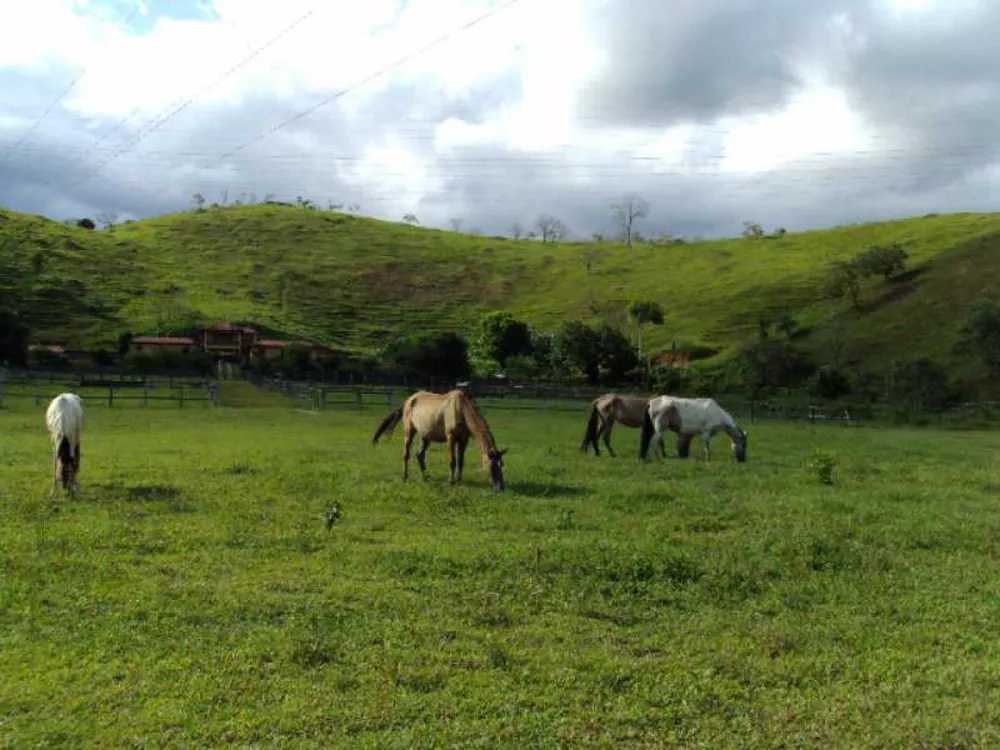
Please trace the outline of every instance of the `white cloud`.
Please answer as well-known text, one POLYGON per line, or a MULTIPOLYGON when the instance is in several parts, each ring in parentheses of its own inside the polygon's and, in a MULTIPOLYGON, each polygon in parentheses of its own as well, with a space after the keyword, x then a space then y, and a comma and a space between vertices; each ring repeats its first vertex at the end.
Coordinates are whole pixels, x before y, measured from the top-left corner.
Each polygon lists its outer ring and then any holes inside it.
MULTIPOLYGON (((802 81, 797 94, 778 97, 773 111, 738 117, 726 114, 726 55, 695 64, 655 45, 635 48, 648 56, 633 66, 632 75, 677 66, 667 79, 676 102, 650 83, 638 85, 640 105, 658 100, 668 125, 657 126, 655 117, 608 124, 597 111, 582 121, 575 109, 586 82, 605 78, 612 93, 627 82, 622 57, 603 52, 595 12, 639 14, 641 0, 525 0, 465 31, 461 26, 506 0, 281 0, 225 0, 185 1, 185 18, 156 17, 157 3, 140 22, 122 29, 129 2, 34 0, 5 8, 5 43, 0 46, 0 81, 10 93, 0 105, 0 157, 73 77, 86 70, 71 93, 21 148, 19 169, 34 170, 31 195, 63 189, 67 206, 84 204, 76 184, 98 193, 143 196, 137 205, 170 208, 198 189, 213 199, 221 190, 349 202, 355 189, 365 210, 391 219, 420 206, 420 216, 470 214, 488 204, 500 215, 508 204, 545 202, 602 204, 639 186, 689 204, 692 189, 721 211, 730 211, 725 195, 741 197, 749 183, 799 171, 799 181, 818 194, 820 181, 807 179, 846 159, 858 168, 858 155, 922 143, 920 129, 874 127, 843 73, 879 43, 913 51, 932 16, 947 29, 968 27, 975 0, 857 0, 797 35, 790 78, 802 81), (271 133, 273 127, 452 31, 455 37, 285 128, 271 133), (217 84, 217 79, 288 25, 297 26, 217 84), (716 100, 720 107, 694 125, 677 114, 716 100), (150 125, 195 95, 198 100, 154 132, 150 125), (216 158, 262 133, 268 137, 223 161, 216 158), (71 158, 42 160, 36 156, 59 148, 71 158)), ((718 21, 708 40, 729 32, 724 2, 688 3, 684 10, 692 35, 718 21)), ((799 210, 813 198, 793 190, 782 199, 799 210)), ((908 71, 911 57, 893 66, 866 65, 865 71, 908 71)), ((754 75, 739 94, 754 99, 754 75)), ((870 182, 879 176, 876 169, 859 173, 870 182)), ((969 88, 990 100, 991 88, 969 88)), ((961 91, 952 85, 949 96, 957 103, 961 91)), ((762 48, 760 54, 775 58, 780 52, 762 48)), ((734 229, 741 217, 726 217, 734 229)))
POLYGON ((862 125, 851 111, 845 93, 829 87, 816 87, 799 95, 780 112, 738 120, 726 118, 720 125, 727 131, 723 139, 725 154, 719 165, 720 171, 738 173, 756 173, 774 170, 797 160, 818 155, 824 158, 847 155, 870 147, 869 139, 862 125))

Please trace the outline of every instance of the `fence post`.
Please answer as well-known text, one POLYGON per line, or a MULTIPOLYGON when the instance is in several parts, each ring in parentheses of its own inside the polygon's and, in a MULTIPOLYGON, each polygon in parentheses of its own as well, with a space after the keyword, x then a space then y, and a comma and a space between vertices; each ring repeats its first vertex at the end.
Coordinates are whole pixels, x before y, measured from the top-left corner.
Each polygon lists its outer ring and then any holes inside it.
POLYGON ((144 388, 143 397, 143 403, 144 407, 149 405, 148 404, 148 387, 144 388))
POLYGON ((180 389, 179 408, 183 408, 185 397, 185 392, 183 387, 180 389))
POLYGON ((355 391, 356 403, 359 410, 363 409, 362 408, 362 395, 360 389, 356 389, 355 391))
POLYGON ((113 407, 114 399, 114 389, 109 386, 108 403, 109 407, 113 407))

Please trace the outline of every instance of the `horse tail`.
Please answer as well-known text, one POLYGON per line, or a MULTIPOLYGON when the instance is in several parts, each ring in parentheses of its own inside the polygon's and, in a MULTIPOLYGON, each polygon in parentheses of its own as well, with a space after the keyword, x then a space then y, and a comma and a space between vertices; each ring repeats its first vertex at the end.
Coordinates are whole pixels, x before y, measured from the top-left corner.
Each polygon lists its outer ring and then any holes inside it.
POLYGON ((372 439, 372 445, 375 445, 383 434, 391 434, 395 427, 401 420, 403 416, 403 405, 388 414, 379 425, 372 439))
POLYGON ((599 419, 599 415, 597 403, 596 401, 592 403, 592 407, 589 419, 587 425, 584 438, 579 450, 586 452, 592 443, 595 451, 595 455, 599 455, 598 440, 598 432, 597 428, 599 419))
POLYGON ((58 447, 57 451, 59 460, 65 465, 71 465, 73 462, 73 451, 68 437, 60 434, 58 447))
POLYGON ((645 460, 653 436, 655 431, 648 405, 643 412, 643 419, 640 436, 640 444, 639 455, 640 459, 645 460))

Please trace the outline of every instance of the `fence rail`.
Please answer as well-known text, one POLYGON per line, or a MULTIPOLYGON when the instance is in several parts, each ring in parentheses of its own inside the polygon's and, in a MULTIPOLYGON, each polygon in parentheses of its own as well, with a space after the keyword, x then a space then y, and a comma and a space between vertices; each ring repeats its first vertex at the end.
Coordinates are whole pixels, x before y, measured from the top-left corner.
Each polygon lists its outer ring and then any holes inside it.
MULTIPOLYGON (((148 405, 174 402, 179 408, 200 403, 219 404, 218 380, 203 377, 109 372, 79 374, 60 372, 4 372, 0 369, 0 405, 4 399, 33 399, 38 406, 63 390, 76 390, 87 401, 114 407, 118 403, 148 405)), ((817 403, 794 399, 750 400, 745 397, 718 395, 717 399, 739 422, 785 421, 848 426, 899 422, 988 426, 1000 423, 1000 402, 978 402, 958 404, 942 410, 927 410, 915 405, 908 409, 881 403, 817 403)), ((417 388, 403 385, 342 384, 286 380, 245 371, 241 377, 259 387, 293 399, 312 411, 344 409, 391 409, 400 403, 417 388)), ((483 410, 582 413, 595 397, 610 389, 604 388, 498 384, 475 382, 467 386, 483 410)), ((455 387, 456 383, 442 382, 433 390, 442 391, 455 387)))
MULTIPOLYGON (((907 409, 883 403, 821 403, 786 400, 753 400, 738 396, 729 397, 721 395, 716 398, 739 422, 752 423, 768 421, 797 422, 855 427, 904 421, 930 424, 952 422, 1000 423, 1000 402, 976 402, 957 404, 945 409, 929 410, 917 406, 907 409)), ((289 381, 247 373, 246 378, 261 387, 278 392, 300 401, 311 410, 380 408, 388 409, 399 404, 416 389, 395 385, 340 385, 289 381)), ((545 386, 477 386, 469 389, 482 409, 582 413, 592 400, 610 389, 564 388, 545 386)), ((438 389, 442 391, 454 385, 450 384, 438 389)))
POLYGON ((118 381, 57 377, 53 375, 45 377, 0 377, 0 407, 8 400, 31 400, 37 406, 42 406, 61 392, 70 391, 78 393, 87 405, 103 404, 113 408, 117 404, 139 403, 143 406, 159 403, 174 403, 180 408, 191 405, 208 403, 213 406, 218 406, 218 388, 215 381, 202 379, 182 381, 167 377, 161 378, 147 378, 141 381, 131 380, 118 381))

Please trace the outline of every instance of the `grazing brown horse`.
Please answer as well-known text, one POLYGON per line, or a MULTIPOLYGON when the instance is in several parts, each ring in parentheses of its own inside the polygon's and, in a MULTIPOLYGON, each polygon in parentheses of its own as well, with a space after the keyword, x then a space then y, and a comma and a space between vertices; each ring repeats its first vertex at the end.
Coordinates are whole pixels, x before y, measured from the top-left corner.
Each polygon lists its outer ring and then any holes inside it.
POLYGON ((590 415, 585 434, 580 450, 585 453, 592 445, 596 457, 600 455, 598 439, 601 438, 612 458, 616 457, 610 442, 611 431, 616 420, 627 427, 638 428, 642 426, 650 396, 632 395, 620 395, 613 393, 607 393, 592 401, 590 415))
POLYGON ((373 446, 383 434, 390 434, 401 420, 404 424, 403 480, 408 479, 408 466, 412 441, 419 433, 422 443, 416 457, 422 474, 426 478, 425 454, 430 444, 446 442, 450 458, 451 484, 462 481, 465 453, 470 436, 475 438, 482 454, 484 467, 488 470, 494 492, 504 490, 503 457, 507 450, 498 450, 490 428, 472 400, 464 391, 455 389, 445 394, 422 391, 412 394, 401 407, 389 413, 381 422, 372 439, 373 446))

